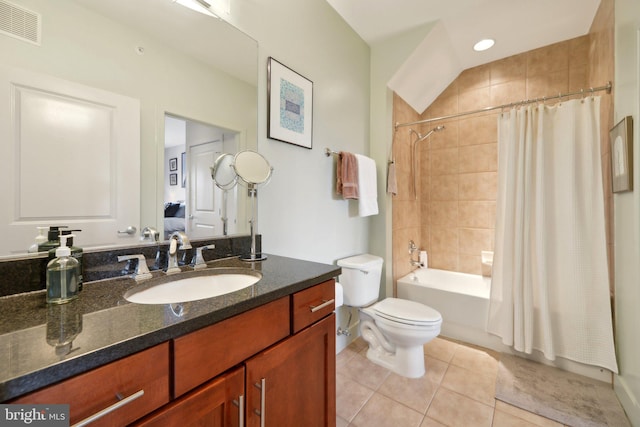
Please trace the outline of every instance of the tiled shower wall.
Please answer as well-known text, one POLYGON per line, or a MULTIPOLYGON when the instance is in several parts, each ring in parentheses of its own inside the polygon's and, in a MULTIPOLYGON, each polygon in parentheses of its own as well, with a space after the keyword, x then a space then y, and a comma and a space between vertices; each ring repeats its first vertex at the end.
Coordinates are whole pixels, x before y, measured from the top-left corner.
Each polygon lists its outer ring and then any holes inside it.
MULTIPOLYGON (((477 274, 481 273, 480 251, 493 250, 497 175, 497 111, 430 123, 413 128, 424 135, 437 125, 445 125, 445 130, 435 133, 417 146, 417 182, 415 195, 413 190, 411 141, 415 140, 406 127, 396 130, 393 144, 398 182, 398 195, 393 198, 393 251, 394 281, 412 270, 409 262, 408 243, 410 239, 428 253, 429 267, 477 274)), ((453 114, 603 85, 613 79, 613 0, 603 0, 589 35, 554 44, 463 71, 421 116, 396 95, 394 99, 394 123, 403 123, 453 114)), ((612 126, 612 96, 602 93, 601 132, 607 222, 611 223, 612 200, 610 186, 608 131, 612 126)), ((611 225, 607 230, 611 258, 611 225)))

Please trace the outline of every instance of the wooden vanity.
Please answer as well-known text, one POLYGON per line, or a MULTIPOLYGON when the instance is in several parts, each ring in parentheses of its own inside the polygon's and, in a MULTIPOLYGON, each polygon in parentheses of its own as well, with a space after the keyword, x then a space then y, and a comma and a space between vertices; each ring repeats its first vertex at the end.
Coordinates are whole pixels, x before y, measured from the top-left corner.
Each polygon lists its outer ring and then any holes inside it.
POLYGON ((301 289, 222 320, 171 338, 147 348, 5 402, 43 404, 70 403, 71 425, 97 416, 90 426, 177 426, 200 425, 231 426, 335 426, 335 321, 334 306, 335 280, 325 278, 314 283, 308 279, 301 289))

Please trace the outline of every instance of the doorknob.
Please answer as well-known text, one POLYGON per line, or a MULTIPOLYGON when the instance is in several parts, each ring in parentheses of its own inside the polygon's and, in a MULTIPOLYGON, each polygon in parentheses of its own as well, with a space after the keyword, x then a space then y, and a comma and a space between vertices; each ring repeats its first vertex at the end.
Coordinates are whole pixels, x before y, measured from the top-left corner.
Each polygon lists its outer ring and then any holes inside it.
POLYGON ((118 234, 124 234, 133 235, 137 232, 137 228, 134 226, 129 226, 125 229, 127 230, 118 230, 118 234))

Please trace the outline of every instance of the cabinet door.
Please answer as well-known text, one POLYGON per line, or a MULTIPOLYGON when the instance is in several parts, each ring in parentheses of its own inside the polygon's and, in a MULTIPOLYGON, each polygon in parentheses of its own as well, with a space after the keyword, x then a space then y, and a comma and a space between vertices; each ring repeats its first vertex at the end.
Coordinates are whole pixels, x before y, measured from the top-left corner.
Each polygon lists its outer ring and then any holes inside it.
POLYGON ((193 427, 197 426, 220 427, 235 427, 244 425, 241 421, 244 417, 244 368, 240 367, 222 375, 164 407, 134 425, 138 427, 193 427))
POLYGON ((246 362, 247 426, 269 426, 273 427, 290 426, 321 427, 334 426, 336 418, 335 411, 335 313, 331 315, 285 340, 262 352, 246 362))

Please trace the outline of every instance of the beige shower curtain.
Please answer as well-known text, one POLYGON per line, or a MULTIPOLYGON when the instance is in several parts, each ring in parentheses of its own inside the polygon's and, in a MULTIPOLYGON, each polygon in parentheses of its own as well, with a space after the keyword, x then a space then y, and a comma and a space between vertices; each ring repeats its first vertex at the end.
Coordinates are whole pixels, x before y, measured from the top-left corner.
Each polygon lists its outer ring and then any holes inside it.
POLYGON ((618 372, 614 350, 605 233, 605 222, 600 147, 599 96, 581 100, 572 100, 550 107, 541 104, 522 107, 501 115, 498 120, 498 189, 495 248, 488 331, 502 338, 502 342, 521 352, 541 351, 547 359, 554 360, 558 356, 582 363, 599 366, 618 372))

